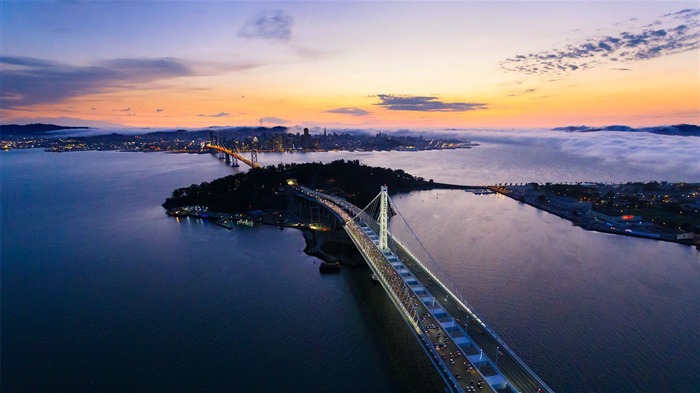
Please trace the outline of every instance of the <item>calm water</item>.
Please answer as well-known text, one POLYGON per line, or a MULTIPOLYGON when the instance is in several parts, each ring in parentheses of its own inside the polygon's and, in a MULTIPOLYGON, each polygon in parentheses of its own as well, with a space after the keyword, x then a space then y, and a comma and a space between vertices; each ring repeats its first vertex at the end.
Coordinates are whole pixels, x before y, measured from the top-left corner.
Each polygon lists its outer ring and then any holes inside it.
MULTIPOLYGON (((428 361, 382 291, 368 279, 368 269, 344 269, 340 275, 320 275, 314 259, 302 253, 304 243, 300 232, 267 227, 227 230, 194 220, 177 220, 166 217, 160 205, 174 188, 221 177, 233 171, 208 155, 139 154, 104 152, 50 154, 39 151, 12 151, 2 155, 2 391, 428 391, 439 382, 428 361)), ((406 219, 455 286, 508 343, 554 389, 561 392, 622 391, 700 391, 700 345, 700 255, 691 247, 584 231, 556 217, 505 198, 452 191, 427 191, 393 197, 406 219)), ((325 161, 349 157, 373 165, 389 166, 438 181, 468 184, 532 181, 617 181, 663 179, 655 170, 641 171, 634 165, 611 168, 596 158, 539 146, 535 155, 530 145, 485 143, 476 149, 443 152, 337 153, 294 155, 260 154, 260 162, 325 161)), ((692 165, 686 173, 672 173, 690 181, 698 181, 692 165)), ((400 237, 406 232, 396 219, 392 225, 400 237)))
POLYGON ((420 390, 437 381, 420 349, 415 346, 403 322, 372 284, 366 269, 347 270, 341 275, 320 275, 316 260, 303 254, 304 242, 300 232, 268 227, 228 230, 196 220, 178 220, 166 217, 159 203, 176 187, 228 175, 230 171, 210 156, 92 152, 73 154, 52 154, 37 151, 11 151, 2 157, 2 328, 3 392, 96 391, 387 391, 420 390))

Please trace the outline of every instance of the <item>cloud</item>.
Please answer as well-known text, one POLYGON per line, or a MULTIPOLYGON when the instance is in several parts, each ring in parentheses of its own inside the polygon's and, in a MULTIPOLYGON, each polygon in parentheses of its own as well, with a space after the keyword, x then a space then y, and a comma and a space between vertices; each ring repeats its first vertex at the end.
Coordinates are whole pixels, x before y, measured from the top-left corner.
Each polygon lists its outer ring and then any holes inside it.
POLYGON ((370 114, 372 113, 368 111, 360 108, 354 107, 344 107, 342 108, 331 109, 324 112, 327 112, 325 113, 347 114, 354 116, 365 116, 370 114))
MULTIPOLYGON (((509 130, 454 130, 453 135, 481 143, 526 146, 528 150, 543 155, 537 160, 564 160, 570 162, 580 162, 585 165, 580 159, 602 162, 603 167, 610 169, 600 177, 592 178, 572 178, 571 181, 620 181, 615 168, 638 168, 633 173, 639 173, 640 180, 695 181, 700 178, 700 162, 697 158, 698 142, 688 140, 692 137, 661 135, 644 132, 609 131, 601 132, 568 132, 540 129, 509 130), (559 152, 554 156, 547 156, 549 150, 559 152)), ((514 178, 528 179, 539 176, 523 168, 512 167, 514 178)), ((493 179, 498 183, 503 179, 493 179)))
POLYGON ((626 63, 682 53, 700 48, 700 9, 687 9, 674 13, 665 15, 650 24, 639 26, 629 26, 629 29, 600 36, 589 37, 559 49, 517 55, 500 62, 501 67, 506 71, 524 74, 539 75, 564 74, 612 63, 626 63))
POLYGON ((530 89, 526 89, 509 93, 509 94, 506 95, 510 97, 515 97, 530 94, 536 92, 536 89, 532 88, 528 88, 530 89))
POLYGON ((293 23, 293 18, 283 10, 272 10, 259 13, 248 20, 243 27, 239 30, 238 35, 243 38, 272 40, 283 41, 288 41, 291 37, 291 30, 293 23))
POLYGON ((226 112, 218 112, 220 113, 212 114, 199 114, 196 116, 201 117, 206 117, 219 118, 230 117, 230 113, 226 112))
POLYGON ((286 124, 290 122, 287 120, 275 117, 264 117, 259 120, 262 122, 277 124, 286 124))
POLYGON ((381 102, 374 104, 389 110, 419 111, 428 112, 460 112, 484 109, 488 109, 485 103, 465 103, 459 102, 449 103, 436 100, 439 97, 427 96, 397 95, 384 94, 377 95, 381 102))
POLYGON ((57 62, 25 57, 0 56, 0 69, 3 78, 0 94, 0 107, 7 109, 46 103, 55 103, 71 97, 102 92, 108 90, 136 84, 147 83, 176 77, 192 75, 193 71, 181 61, 173 58, 141 59, 113 59, 86 66, 76 66, 57 62))

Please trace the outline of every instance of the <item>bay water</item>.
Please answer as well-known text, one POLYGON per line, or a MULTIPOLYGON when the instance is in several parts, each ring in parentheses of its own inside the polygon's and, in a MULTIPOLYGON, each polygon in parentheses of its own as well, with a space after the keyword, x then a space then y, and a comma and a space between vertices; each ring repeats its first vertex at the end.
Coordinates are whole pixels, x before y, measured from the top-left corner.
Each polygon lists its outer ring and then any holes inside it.
MULTIPOLYGON (((441 380, 382 290, 369 279, 369 268, 344 268, 339 275, 320 275, 317 260, 302 253, 304 242, 299 231, 266 227, 225 229, 199 220, 168 218, 160 204, 176 188, 207 181, 246 169, 231 169, 210 155, 102 152, 48 153, 38 150, 16 150, 2 153, 2 391, 83 391, 224 391, 355 392, 442 391, 441 380)), ((412 229, 454 287, 535 372, 557 392, 699 391, 700 382, 700 256, 694 248, 677 244, 584 231, 559 218, 501 196, 438 190, 394 195, 393 200, 412 229)), ((589 181, 621 182, 647 180, 700 181, 692 164, 686 173, 599 161, 598 157, 568 153, 544 145, 530 146, 486 141, 473 149, 420 152, 337 152, 298 154, 259 154, 262 164, 357 159, 366 164, 399 168, 434 181, 476 185, 502 182, 589 181)), ((393 218, 392 229, 401 240, 411 235, 393 218)))

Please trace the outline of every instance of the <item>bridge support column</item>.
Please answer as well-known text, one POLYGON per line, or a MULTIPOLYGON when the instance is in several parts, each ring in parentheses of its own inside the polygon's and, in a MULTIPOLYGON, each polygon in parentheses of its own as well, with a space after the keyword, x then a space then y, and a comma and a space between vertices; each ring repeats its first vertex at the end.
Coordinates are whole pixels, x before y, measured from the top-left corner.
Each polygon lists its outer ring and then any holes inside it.
POLYGON ((380 226, 379 241, 379 248, 383 251, 388 249, 387 238, 388 240, 388 203, 387 186, 382 186, 380 193, 380 205, 379 222, 380 226))
POLYGON ((225 153, 225 161, 226 165, 230 165, 231 163, 231 158, 229 154, 227 153, 225 153))
POLYGON ((320 227, 321 223, 320 210, 320 206, 319 206, 315 204, 311 204, 309 209, 310 213, 310 224, 314 224, 320 227))

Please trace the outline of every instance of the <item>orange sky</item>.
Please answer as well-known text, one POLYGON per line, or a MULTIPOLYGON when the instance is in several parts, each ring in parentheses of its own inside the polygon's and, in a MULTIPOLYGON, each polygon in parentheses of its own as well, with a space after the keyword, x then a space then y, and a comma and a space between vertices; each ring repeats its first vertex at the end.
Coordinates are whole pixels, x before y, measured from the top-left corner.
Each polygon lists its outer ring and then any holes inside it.
POLYGON ((151 3, 70 4, 2 2, 2 123, 53 122, 103 125, 108 123, 136 127, 204 127, 214 125, 265 125, 386 128, 499 127, 540 127, 623 124, 634 126, 700 123, 700 13, 695 2, 645 2, 629 8, 629 3, 541 2, 476 3, 286 3, 190 2, 159 4, 151 3))

